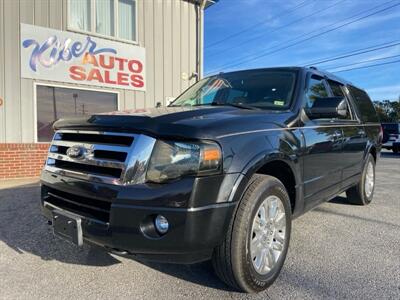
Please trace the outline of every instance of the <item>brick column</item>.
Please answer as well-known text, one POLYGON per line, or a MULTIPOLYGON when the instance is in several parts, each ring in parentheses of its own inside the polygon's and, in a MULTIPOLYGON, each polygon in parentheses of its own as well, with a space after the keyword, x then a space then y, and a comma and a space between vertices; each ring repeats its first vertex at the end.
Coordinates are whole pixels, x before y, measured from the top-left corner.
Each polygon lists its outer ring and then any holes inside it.
POLYGON ((10 179, 21 178, 38 177, 45 161, 49 145, 50 144, 36 143, 0 143, 0 179, 10 179))

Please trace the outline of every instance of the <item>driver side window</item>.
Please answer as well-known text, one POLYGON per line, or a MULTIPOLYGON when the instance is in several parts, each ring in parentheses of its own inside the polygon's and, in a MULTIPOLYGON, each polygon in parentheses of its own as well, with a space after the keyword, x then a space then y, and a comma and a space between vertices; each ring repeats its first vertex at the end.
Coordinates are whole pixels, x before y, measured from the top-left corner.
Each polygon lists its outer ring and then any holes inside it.
POLYGON ((325 86, 323 78, 312 75, 309 81, 306 92, 306 99, 305 108, 312 108, 313 106, 314 101, 318 98, 323 98, 328 97, 328 92, 325 86))

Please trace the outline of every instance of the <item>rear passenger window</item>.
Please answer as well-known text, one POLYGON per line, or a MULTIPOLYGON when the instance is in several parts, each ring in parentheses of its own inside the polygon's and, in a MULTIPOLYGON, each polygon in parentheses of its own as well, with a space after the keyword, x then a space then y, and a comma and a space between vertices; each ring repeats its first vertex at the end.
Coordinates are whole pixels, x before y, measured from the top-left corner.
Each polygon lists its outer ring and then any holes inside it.
POLYGON ((328 93, 324 84, 324 82, 323 78, 318 77, 314 75, 309 79, 308 85, 306 93, 306 99, 305 108, 310 108, 312 107, 314 102, 317 98, 321 98, 328 97, 328 93))
POLYGON ((363 122, 379 122, 375 109, 369 97, 366 92, 362 90, 349 85, 348 87, 351 95, 353 99, 359 113, 359 116, 363 122))

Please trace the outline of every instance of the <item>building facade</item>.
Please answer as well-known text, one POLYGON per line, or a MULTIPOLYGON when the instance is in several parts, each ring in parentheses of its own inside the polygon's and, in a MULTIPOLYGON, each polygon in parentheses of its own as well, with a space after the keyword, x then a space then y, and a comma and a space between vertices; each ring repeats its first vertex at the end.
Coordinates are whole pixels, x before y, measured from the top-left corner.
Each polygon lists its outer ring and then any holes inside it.
POLYGON ((203 50, 203 10, 213 2, 206 0, 0 0, 0 179, 37 176, 40 172, 52 134, 52 124, 59 118, 117 110, 137 109, 153 107, 158 103, 165 105, 201 77, 203 50))

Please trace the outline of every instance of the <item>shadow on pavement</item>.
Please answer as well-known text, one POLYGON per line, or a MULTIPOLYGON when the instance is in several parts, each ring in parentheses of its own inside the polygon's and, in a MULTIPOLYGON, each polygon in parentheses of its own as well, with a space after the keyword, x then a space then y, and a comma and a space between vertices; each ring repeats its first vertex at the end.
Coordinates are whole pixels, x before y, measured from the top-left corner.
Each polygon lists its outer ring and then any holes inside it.
POLYGON ((347 214, 342 212, 332 211, 331 209, 321 206, 319 206, 314 209, 314 211, 322 213, 331 214, 343 217, 351 218, 357 220, 369 223, 374 223, 387 226, 392 227, 397 230, 399 230, 400 229, 399 225, 384 221, 370 218, 366 218, 351 214, 347 214))
POLYGON ((158 271, 175 277, 180 279, 211 288, 222 290, 230 292, 234 292, 236 291, 223 283, 215 274, 212 266, 211 261, 208 261, 191 265, 185 265, 162 263, 158 263, 134 259, 138 262, 148 267, 158 271))
POLYGON ((20 186, 6 189, 0 189, 0 240, 18 253, 23 254, 27 252, 40 257, 44 260, 55 260, 71 264, 78 264, 94 266, 106 266, 115 264, 120 262, 108 253, 94 246, 86 246, 79 248, 53 235, 51 229, 47 224, 46 220, 41 214, 39 201, 40 197, 40 189, 37 183, 20 186))
POLYGON ((346 197, 338 196, 329 201, 330 203, 344 205, 353 205, 349 203, 346 197))

